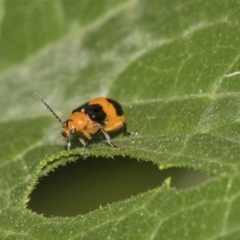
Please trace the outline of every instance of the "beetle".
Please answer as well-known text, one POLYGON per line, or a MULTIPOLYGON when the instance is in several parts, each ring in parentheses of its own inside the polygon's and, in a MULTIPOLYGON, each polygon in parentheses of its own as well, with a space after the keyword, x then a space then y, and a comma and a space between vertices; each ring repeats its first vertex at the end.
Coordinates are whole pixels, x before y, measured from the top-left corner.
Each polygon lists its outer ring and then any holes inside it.
POLYGON ((51 112, 62 125, 62 136, 66 139, 67 143, 67 148, 69 151, 71 147, 71 143, 69 139, 72 134, 78 136, 79 140, 83 145, 85 149, 85 154, 84 158, 86 158, 88 155, 87 149, 92 139, 92 135, 93 135, 99 132, 102 132, 108 143, 111 147, 116 149, 117 147, 111 140, 108 132, 113 132, 123 128, 124 135, 136 135, 136 131, 135 133, 127 132, 126 123, 126 118, 123 111, 122 106, 116 101, 110 98, 102 97, 95 98, 89 101, 77 108, 73 110, 71 115, 67 120, 63 122, 47 103, 46 103, 38 93, 33 92, 34 95, 42 101, 42 102, 51 112), (87 140, 86 142, 82 137, 83 135, 87 140))

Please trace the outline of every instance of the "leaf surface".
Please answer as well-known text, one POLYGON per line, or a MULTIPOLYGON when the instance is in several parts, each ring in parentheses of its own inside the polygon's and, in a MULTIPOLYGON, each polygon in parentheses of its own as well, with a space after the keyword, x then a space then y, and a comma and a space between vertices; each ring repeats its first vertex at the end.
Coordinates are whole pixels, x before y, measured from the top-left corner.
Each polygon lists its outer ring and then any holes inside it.
POLYGON ((211 1, 161 1, 157 0, 125 1, 82 1, 78 3, 71 1, 34 1, 17 2, 11 1, 0 1, 0 21, 1 25, 0 46, 0 89, 1 129, 0 176, 0 239, 170 239, 238 239, 239 233, 240 198, 239 194, 240 114, 239 33, 239 0, 211 1), (171 188, 169 179, 162 186, 122 201, 111 204, 82 216, 67 218, 46 218, 25 208, 30 195, 40 176, 60 165, 83 156, 83 149, 74 149, 69 152, 61 151, 65 143, 60 134, 60 126, 45 107, 30 93, 36 90, 63 119, 67 119, 73 109, 92 98, 99 96, 108 96, 122 102, 128 121, 128 129, 132 131, 138 130, 138 136, 132 137, 118 136, 112 140, 120 147, 117 152, 102 142, 93 143, 90 152, 92 156, 101 156, 112 157, 119 155, 153 162, 161 168, 168 168, 174 166, 191 168, 213 175, 213 179, 202 185, 183 191, 171 188))

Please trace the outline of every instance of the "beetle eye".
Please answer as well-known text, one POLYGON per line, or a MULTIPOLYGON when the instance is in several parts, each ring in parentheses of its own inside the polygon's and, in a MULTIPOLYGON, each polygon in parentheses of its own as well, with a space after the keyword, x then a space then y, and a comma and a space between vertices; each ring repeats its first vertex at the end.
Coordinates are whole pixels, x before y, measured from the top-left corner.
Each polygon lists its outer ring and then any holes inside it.
POLYGON ((74 128, 70 130, 70 134, 73 135, 77 134, 76 133, 76 129, 74 128))

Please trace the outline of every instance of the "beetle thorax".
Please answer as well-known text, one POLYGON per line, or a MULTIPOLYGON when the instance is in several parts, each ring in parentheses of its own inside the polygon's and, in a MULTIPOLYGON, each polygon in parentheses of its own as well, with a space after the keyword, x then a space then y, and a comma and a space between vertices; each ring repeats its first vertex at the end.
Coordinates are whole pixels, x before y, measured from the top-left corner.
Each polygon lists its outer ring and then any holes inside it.
POLYGON ((69 119, 64 122, 63 126, 62 135, 67 138, 71 135, 76 135, 74 134, 80 135, 84 130, 87 124, 88 120, 88 116, 82 112, 74 112, 69 118, 69 119))

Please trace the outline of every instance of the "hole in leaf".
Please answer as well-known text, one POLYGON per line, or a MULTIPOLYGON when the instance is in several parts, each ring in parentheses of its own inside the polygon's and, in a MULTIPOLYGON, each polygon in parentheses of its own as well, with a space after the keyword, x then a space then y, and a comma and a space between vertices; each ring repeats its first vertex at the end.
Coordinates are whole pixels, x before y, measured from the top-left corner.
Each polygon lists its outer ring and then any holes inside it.
POLYGON ((64 166, 59 166, 54 172, 50 172, 48 175, 41 178, 30 196, 30 200, 27 207, 38 214, 44 214, 45 217, 56 216, 76 216, 80 214, 84 214, 99 208, 101 206, 105 206, 114 202, 119 201, 160 186, 166 178, 171 177, 171 186, 180 189, 188 188, 201 183, 211 178, 211 177, 203 173, 184 168, 172 168, 164 170, 159 170, 159 168, 151 162, 140 161, 133 159, 118 156, 113 159, 100 157, 90 157, 86 160, 79 159, 78 161, 69 163, 64 166))

